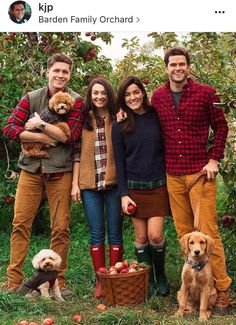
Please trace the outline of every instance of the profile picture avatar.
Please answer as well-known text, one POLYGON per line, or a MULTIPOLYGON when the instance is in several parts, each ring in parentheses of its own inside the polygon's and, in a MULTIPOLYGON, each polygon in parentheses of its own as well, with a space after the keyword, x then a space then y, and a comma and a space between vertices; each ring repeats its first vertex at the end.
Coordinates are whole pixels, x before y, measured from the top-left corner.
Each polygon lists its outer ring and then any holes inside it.
POLYGON ((12 21, 18 24, 21 24, 26 22, 30 19, 31 15, 31 8, 28 3, 27 3, 24 1, 15 1, 10 5, 8 13, 9 13, 9 16, 12 21))

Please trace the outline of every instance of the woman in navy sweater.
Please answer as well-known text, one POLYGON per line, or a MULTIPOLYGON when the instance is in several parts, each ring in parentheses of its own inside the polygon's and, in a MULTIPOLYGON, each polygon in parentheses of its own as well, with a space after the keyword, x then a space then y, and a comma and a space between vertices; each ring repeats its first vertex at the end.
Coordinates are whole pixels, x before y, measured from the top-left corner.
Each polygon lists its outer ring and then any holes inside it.
POLYGON ((149 297, 154 294, 156 288, 162 296, 168 295, 170 291, 169 285, 166 278, 164 265, 165 263, 165 241, 163 235, 164 216, 169 214, 168 196, 166 187, 164 149, 162 141, 160 125, 156 115, 149 103, 146 92, 142 83, 137 77, 129 76, 122 83, 118 91, 117 100, 117 108, 121 108, 127 114, 127 118, 119 123, 114 121, 112 127, 112 139, 118 183, 118 192, 121 198, 122 209, 125 215, 130 215, 130 205, 136 206, 136 210, 131 216, 135 234, 135 252, 139 262, 145 262, 150 265, 149 290, 149 297))

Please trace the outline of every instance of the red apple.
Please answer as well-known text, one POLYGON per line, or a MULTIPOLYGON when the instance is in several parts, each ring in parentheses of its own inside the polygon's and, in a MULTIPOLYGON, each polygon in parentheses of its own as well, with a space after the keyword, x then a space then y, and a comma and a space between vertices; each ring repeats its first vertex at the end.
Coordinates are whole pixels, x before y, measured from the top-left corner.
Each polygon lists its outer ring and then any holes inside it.
POLYGON ((46 318, 45 320, 44 318, 43 325, 53 325, 54 324, 54 320, 51 318, 46 318))
POLYGON ((130 264, 130 268, 132 268, 136 269, 137 265, 137 261, 135 260, 130 264))
POLYGON ((144 78, 142 82, 144 83, 142 84, 148 85, 149 83, 149 79, 148 78, 144 78))
POLYGON ((122 262, 118 262, 115 264, 115 268, 117 271, 121 271, 124 267, 122 262))
POLYGON ((92 35, 90 39, 93 41, 97 40, 96 39, 96 36, 94 35, 92 35))
POLYGON ((15 198, 13 196, 9 196, 5 198, 5 203, 8 204, 9 204, 15 201, 15 198))
POLYGON ((134 204, 129 204, 128 208, 127 209, 127 210, 129 214, 133 214, 136 210, 136 206, 132 205, 134 204))
POLYGON ((116 274, 117 274, 117 270, 116 270, 115 266, 111 266, 109 270, 109 274, 113 275, 116 274))
POLYGON ((128 269, 127 268, 123 268, 120 272, 121 273, 128 273, 128 269))
POLYGON ((30 322, 29 325, 39 325, 39 323, 35 322, 30 322))
POLYGON ((89 37, 90 35, 91 37, 91 32, 85 32, 85 36, 89 37))
POLYGON ((20 325, 29 325, 29 322, 26 320, 22 320, 24 321, 21 321, 17 324, 20 325))
POLYGON ((101 311, 105 311, 106 310, 106 306, 103 304, 99 304, 96 308, 96 310, 100 312, 101 311))
POLYGON ((233 217, 228 215, 224 215, 226 216, 223 216, 221 220, 224 227, 226 227, 226 228, 231 226, 234 222, 235 221, 233 217))
POLYGON ((131 273, 136 272, 136 269, 132 267, 130 269, 129 267, 128 273, 131 273))
POLYGON ((82 318, 80 314, 75 314, 73 317, 73 322, 77 323, 81 322, 82 318))
POLYGON ((99 273, 102 273, 107 274, 108 272, 107 268, 105 267, 100 267, 98 270, 99 273))
POLYGON ((129 264, 127 260, 123 260, 122 263, 124 267, 124 268, 128 268, 129 266, 129 264))

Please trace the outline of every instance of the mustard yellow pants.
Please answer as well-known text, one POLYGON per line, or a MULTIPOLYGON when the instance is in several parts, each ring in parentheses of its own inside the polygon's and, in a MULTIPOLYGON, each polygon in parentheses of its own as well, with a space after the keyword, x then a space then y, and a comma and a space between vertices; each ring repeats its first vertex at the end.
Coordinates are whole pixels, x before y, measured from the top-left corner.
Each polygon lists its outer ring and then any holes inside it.
POLYGON ((30 232, 32 224, 37 212, 44 190, 46 190, 49 205, 50 215, 51 239, 50 248, 59 254, 63 260, 58 275, 59 283, 64 284, 65 278, 64 274, 67 267, 67 258, 69 250, 70 238, 69 223, 70 219, 71 193, 72 173, 66 172, 63 177, 58 180, 48 181, 44 181, 39 175, 21 171, 17 188, 14 210, 13 229, 10 242, 10 262, 7 271, 8 281, 16 284, 20 284, 24 277, 23 269, 23 264, 27 254, 30 242, 30 232))
POLYGON ((218 227, 216 205, 216 181, 207 181, 203 186, 203 176, 198 181, 192 188, 188 194, 185 190, 186 186, 191 180, 195 178, 196 174, 189 175, 179 176, 171 175, 167 175, 167 185, 169 196, 171 209, 179 239, 185 234, 194 231, 194 216, 193 211, 195 212, 197 202, 201 194, 199 218, 199 222, 200 230, 207 235, 211 236, 215 242, 215 247, 210 259, 212 267, 216 288, 219 291, 223 291, 229 288, 231 281, 227 274, 224 251, 221 238, 218 227))

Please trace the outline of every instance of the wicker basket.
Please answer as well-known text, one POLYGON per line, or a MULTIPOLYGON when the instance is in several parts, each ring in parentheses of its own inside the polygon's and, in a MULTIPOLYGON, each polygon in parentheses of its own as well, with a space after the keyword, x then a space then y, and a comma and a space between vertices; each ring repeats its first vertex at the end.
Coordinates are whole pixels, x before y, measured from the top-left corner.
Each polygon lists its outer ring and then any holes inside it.
POLYGON ((116 305, 123 306, 132 306, 142 304, 145 300, 147 296, 148 291, 149 273, 149 267, 135 272, 130 273, 113 275, 98 273, 99 280, 105 293, 105 297, 108 304, 112 306, 116 305))

